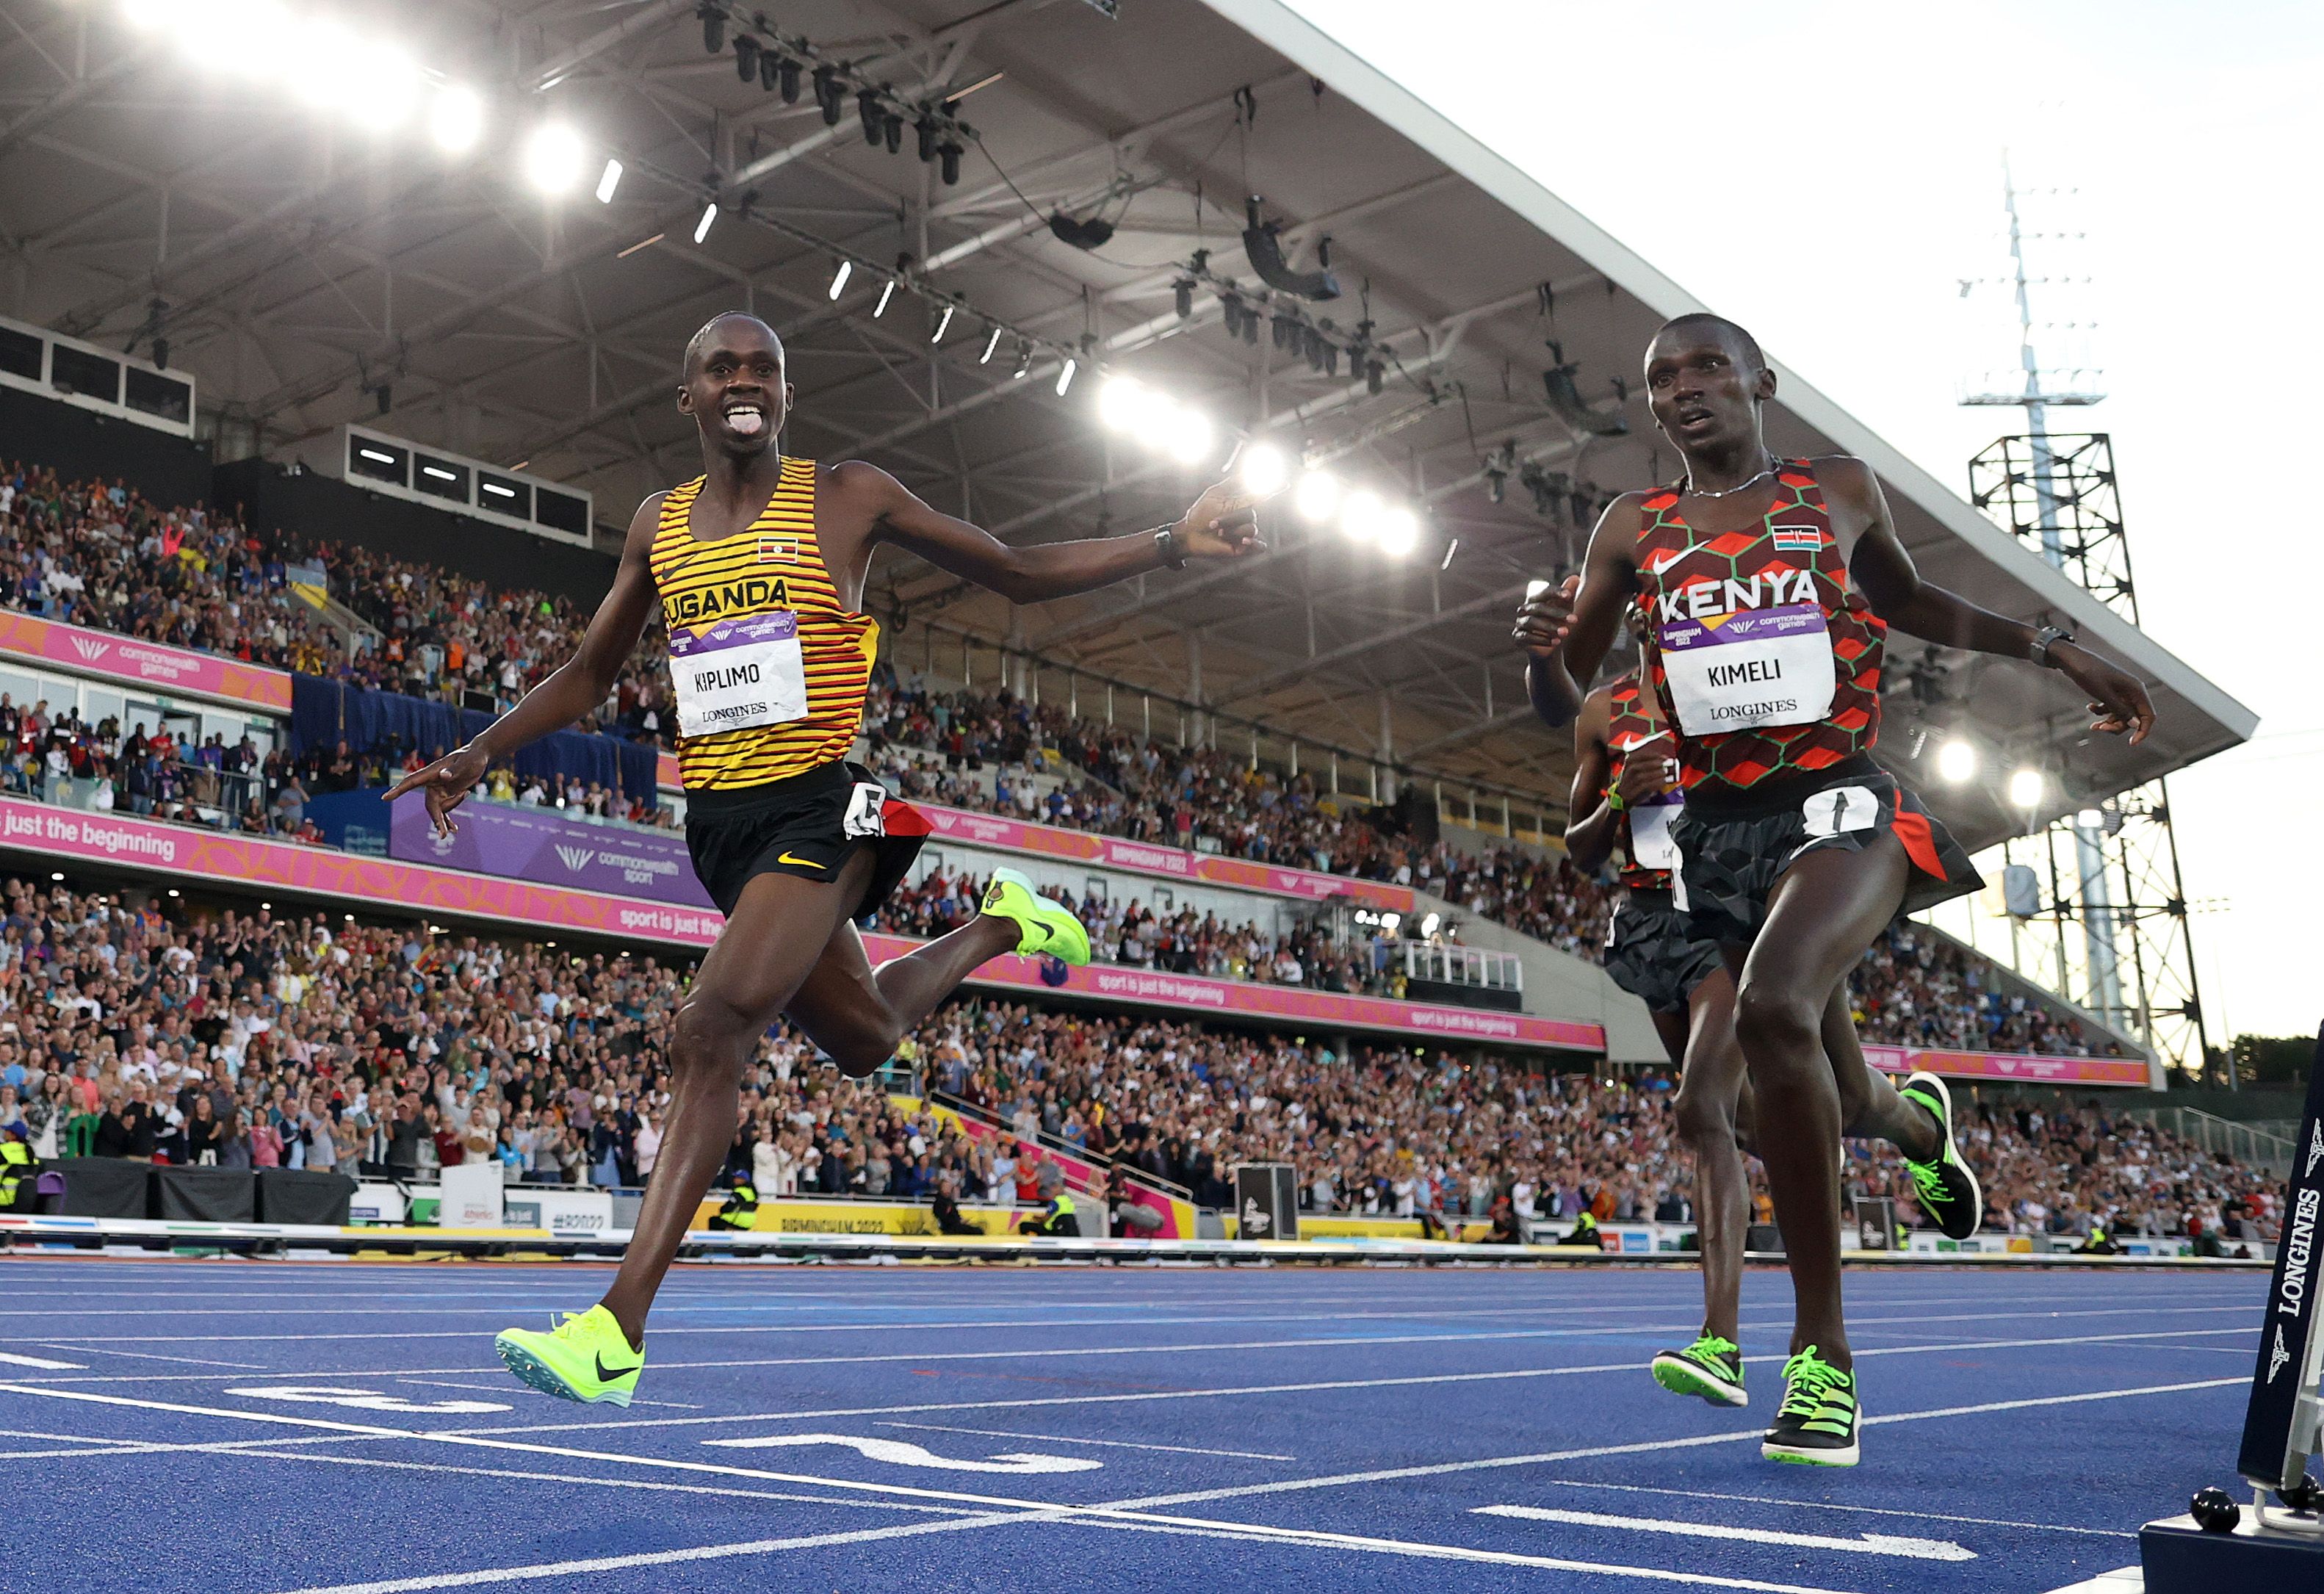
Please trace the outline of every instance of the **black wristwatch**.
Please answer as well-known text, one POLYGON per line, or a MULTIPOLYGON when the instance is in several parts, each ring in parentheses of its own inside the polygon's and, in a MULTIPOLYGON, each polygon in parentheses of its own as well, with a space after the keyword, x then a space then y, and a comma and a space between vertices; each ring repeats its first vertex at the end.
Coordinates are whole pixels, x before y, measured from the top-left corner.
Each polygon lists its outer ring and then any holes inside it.
POLYGON ((2076 639, 2071 631, 2054 624, 2046 624, 2037 631, 2029 650, 2029 657, 2032 661, 2043 668, 2055 668, 2051 654, 2052 648, 2060 641, 2073 642, 2076 639))
POLYGON ((1186 567, 1186 557, 1176 535, 1176 522, 1158 527, 1152 534, 1155 548, 1164 566, 1169 569, 1177 570, 1186 567))

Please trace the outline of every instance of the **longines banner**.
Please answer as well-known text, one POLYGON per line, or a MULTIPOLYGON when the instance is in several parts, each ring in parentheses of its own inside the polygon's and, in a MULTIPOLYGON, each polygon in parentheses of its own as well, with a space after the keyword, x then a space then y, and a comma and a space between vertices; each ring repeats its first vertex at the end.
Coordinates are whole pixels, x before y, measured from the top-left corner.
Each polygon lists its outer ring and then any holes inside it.
POLYGON ((2319 1239, 2324 1239, 2324 1035, 2319 1035, 2283 1206, 2278 1254, 2267 1299, 2237 1467, 2244 1477, 2265 1488, 2281 1489, 2301 1478, 2316 1441, 2299 1432, 2298 1414, 2302 1397, 2316 1395, 2320 1348, 2314 1321, 2318 1308, 2319 1239))
POLYGON ((458 810, 453 836, 438 836, 429 823, 423 799, 416 793, 395 803, 390 826, 389 856, 401 860, 588 891, 604 892, 663 903, 706 908, 714 906, 693 871, 682 833, 652 831, 632 826, 592 824, 565 817, 553 809, 471 801, 458 810))

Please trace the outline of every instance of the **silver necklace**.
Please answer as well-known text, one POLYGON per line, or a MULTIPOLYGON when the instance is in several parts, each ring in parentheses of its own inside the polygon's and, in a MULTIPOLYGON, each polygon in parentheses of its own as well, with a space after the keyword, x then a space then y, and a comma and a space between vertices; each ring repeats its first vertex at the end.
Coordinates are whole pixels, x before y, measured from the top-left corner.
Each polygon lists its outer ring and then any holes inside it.
POLYGON ((1751 477, 1728 489, 1715 491, 1700 489, 1694 485, 1690 472, 1685 491, 1692 495, 1711 499, 1720 499, 1738 493, 1771 475, 1778 468, 1778 463, 1771 457, 1768 465, 1751 477))

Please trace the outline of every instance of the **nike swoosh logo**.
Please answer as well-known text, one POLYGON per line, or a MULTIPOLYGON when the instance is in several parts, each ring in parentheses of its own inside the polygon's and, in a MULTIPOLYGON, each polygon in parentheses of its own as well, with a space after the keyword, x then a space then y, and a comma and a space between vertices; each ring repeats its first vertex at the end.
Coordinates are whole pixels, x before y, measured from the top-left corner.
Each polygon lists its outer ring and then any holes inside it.
POLYGON ((809 867, 825 871, 828 866, 814 860, 799 857, 786 851, 779 855, 778 862, 785 864, 809 867))
POLYGON ((595 1373, 600 1381, 612 1381, 636 1372, 641 1368, 642 1362, 621 1368, 607 1368, 600 1352, 595 1359, 595 1373))
POLYGON ((1035 921, 1031 927, 1038 929, 1042 935, 1044 944, 1055 937, 1056 932, 1053 926, 1039 921, 1035 921))

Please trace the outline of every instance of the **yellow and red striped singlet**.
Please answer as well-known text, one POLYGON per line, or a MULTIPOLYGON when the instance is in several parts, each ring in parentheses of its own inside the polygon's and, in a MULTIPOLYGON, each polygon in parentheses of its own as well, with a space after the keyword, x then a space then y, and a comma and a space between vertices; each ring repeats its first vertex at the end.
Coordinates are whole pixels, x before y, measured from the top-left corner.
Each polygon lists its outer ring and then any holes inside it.
POLYGON ((705 482, 698 477, 666 494, 649 562, 669 633, 673 682, 678 692, 680 780, 688 791, 728 791, 761 786, 845 757, 858 733, 879 638, 876 620, 842 606, 838 588, 821 555, 815 527, 816 464, 785 456, 774 494, 747 530, 713 542, 694 538, 689 511, 705 482))

